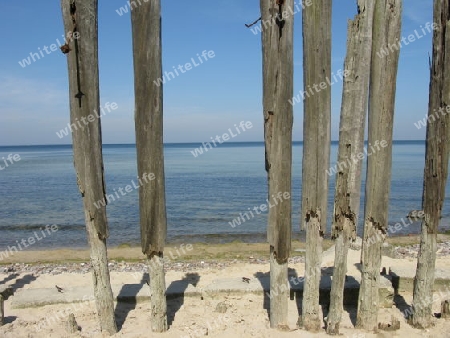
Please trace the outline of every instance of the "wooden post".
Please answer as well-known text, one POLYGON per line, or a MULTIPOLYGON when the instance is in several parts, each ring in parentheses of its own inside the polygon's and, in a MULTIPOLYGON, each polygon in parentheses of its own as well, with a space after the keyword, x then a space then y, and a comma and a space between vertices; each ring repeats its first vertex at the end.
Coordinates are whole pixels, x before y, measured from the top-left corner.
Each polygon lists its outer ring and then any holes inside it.
POLYGON ((0 326, 3 326, 4 324, 4 301, 14 294, 14 292, 12 288, 8 287, 4 287, 0 289, 0 326))
POLYGON ((358 0, 358 13, 353 21, 348 21, 347 54, 344 69, 344 80, 341 113, 338 158, 335 191, 334 214, 332 228, 332 238, 336 239, 335 246, 335 258, 330 299, 330 306, 327 318, 327 334, 339 334, 339 327, 342 315, 345 278, 347 271, 347 259, 350 242, 356 238, 356 232, 360 203, 361 174, 362 160, 353 160, 363 153, 364 141, 365 122, 367 109, 372 45, 372 26, 375 1, 371 0, 358 0))
POLYGON ((140 178, 153 174, 155 179, 144 183, 139 190, 139 197, 141 232, 142 252, 147 255, 150 279, 151 304, 151 327, 154 332, 162 332, 167 330, 167 306, 165 293, 166 289, 165 280, 163 254, 166 238, 167 227, 165 197, 165 185, 163 143, 163 91, 162 82, 159 87, 153 82, 162 77, 161 17, 161 0, 151 0, 143 2, 131 12, 133 41, 135 104, 135 121, 138 173, 140 178))
POLYGON ((319 297, 320 271, 322 255, 322 246, 323 234, 326 229, 329 178, 326 171, 329 167, 330 159, 331 88, 329 84, 331 79, 331 22, 332 0, 315 0, 303 9, 303 45, 304 89, 305 93, 304 102, 303 155, 302 182, 302 218, 303 228, 306 232, 305 276, 303 293, 302 316, 300 321, 305 329, 309 331, 317 331, 321 328, 322 322, 320 316, 319 297), (322 83, 326 85, 325 89, 321 88, 322 83))
POLYGON ((393 121, 395 105, 396 81, 400 51, 402 0, 376 0, 373 27, 373 37, 369 104, 368 133, 368 160, 366 180, 364 231, 362 246, 361 268, 362 272, 358 303, 357 326, 364 329, 377 331, 378 325, 379 282, 381 262, 381 247, 387 231, 391 174, 393 126, 393 121), (394 48, 384 57, 379 56, 380 51, 394 45, 399 48, 394 48))
POLYGON ((428 328, 432 323, 432 304, 429 300, 433 298, 433 288, 435 276, 435 266, 437 246, 437 234, 445 193, 448 171, 449 132, 450 80, 450 4, 448 0, 434 0, 434 17, 433 24, 435 28, 433 38, 433 45, 429 102, 428 121, 427 128, 423 199, 422 203, 425 216, 422 222, 422 230, 416 274, 414 282, 413 303, 414 312, 412 316, 412 324, 419 328, 428 328))
POLYGON ((4 299, 2 295, 0 295, 0 326, 3 326, 4 324, 4 299))
POLYGON ((450 318, 450 301, 448 300, 443 300, 441 303, 441 318, 446 319, 450 318))
POLYGON ((289 102, 293 94, 293 15, 283 17, 283 13, 293 13, 294 0, 260 0, 262 23, 263 84, 263 98, 266 168, 268 176, 268 198, 270 203, 268 219, 268 241, 270 245, 270 327, 284 329, 288 324, 288 301, 289 297, 287 261, 290 253, 291 243, 291 202, 290 198, 291 188, 292 142, 293 107, 289 102))
POLYGON ((103 168, 99 92, 98 59, 98 34, 97 30, 98 0, 61 0, 62 11, 66 35, 70 37, 68 43, 69 50, 67 55, 69 78, 70 108, 72 131, 74 162, 78 184, 83 200, 93 274, 94 292, 101 330, 113 334, 117 332, 114 314, 114 302, 110 282, 107 255, 106 239, 109 235, 106 212, 106 207, 102 206, 97 208, 94 203, 105 199, 105 186, 103 168))

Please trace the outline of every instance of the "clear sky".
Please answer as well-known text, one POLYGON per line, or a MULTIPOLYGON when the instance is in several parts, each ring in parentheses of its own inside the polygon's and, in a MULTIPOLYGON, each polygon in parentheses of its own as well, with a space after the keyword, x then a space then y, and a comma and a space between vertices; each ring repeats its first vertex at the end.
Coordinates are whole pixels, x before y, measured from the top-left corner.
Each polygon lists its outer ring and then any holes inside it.
MULTIPOLYGON (((175 66, 186 63, 204 51, 214 51, 215 57, 164 84, 164 114, 165 142, 204 142, 217 134, 221 135, 240 121, 251 121, 254 127, 238 136, 233 141, 263 141, 261 43, 260 34, 255 35, 243 25, 259 18, 259 0, 162 0, 163 34, 163 68, 169 72, 175 66)), ((58 50, 33 61, 24 67, 19 63, 45 47, 63 40, 63 28, 59 0, 43 1, 15 0, 0 2, 0 38, 3 42, 0 55, 0 145, 59 144, 71 143, 70 136, 59 138, 55 133, 66 127, 69 120, 67 67, 65 56, 58 50)), ((134 120, 133 73, 130 13, 118 13, 119 9, 127 5, 126 0, 99 0, 99 41, 100 89, 102 105, 115 102, 119 108, 102 117, 103 143, 134 143, 134 120)), ((423 119, 427 111, 429 78, 428 57, 431 50, 431 33, 424 35, 421 29, 428 22, 432 23, 432 0, 404 0, 403 35, 405 37, 417 30, 422 37, 414 42, 402 46, 398 78, 394 133, 394 139, 424 139, 426 128, 417 129, 413 123, 423 119)), ((342 69, 345 55, 347 22, 356 14, 356 0, 335 0, 333 7, 333 73, 342 69)), ((302 89, 302 51, 301 12, 295 15, 294 57, 295 65, 295 95, 302 89)), ((342 83, 332 85, 332 140, 338 140, 339 118, 342 83)), ((296 104, 294 108, 294 140, 302 140, 303 104, 296 104)))

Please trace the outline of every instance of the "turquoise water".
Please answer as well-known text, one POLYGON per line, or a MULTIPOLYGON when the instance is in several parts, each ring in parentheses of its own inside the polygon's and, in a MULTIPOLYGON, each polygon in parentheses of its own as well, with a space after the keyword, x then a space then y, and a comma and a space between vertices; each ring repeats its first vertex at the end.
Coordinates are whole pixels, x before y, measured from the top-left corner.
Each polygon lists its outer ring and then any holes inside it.
MULTIPOLYGON (((245 241, 264 241, 267 216, 267 211, 234 227, 228 223, 250 208, 264 204, 268 194, 264 165, 264 143, 226 143, 195 158, 191 152, 201 144, 169 144, 165 145, 166 190, 169 242, 226 242, 238 239, 245 241)), ((82 203, 76 183, 71 146, 18 146, 14 147, 0 147, 0 162, 10 154, 19 154, 21 159, 0 171, 0 248, 5 248, 33 236, 35 231, 39 235, 46 224, 56 224, 59 230, 38 241, 32 248, 61 247, 87 247, 82 203)), ((425 145, 423 141, 398 141, 394 143, 389 222, 393 224, 401 221, 411 209, 421 209, 422 187, 425 145)), ((107 240, 110 245, 125 243, 139 244, 138 192, 134 189, 107 205, 111 237, 107 240)), ((104 145, 104 156, 107 193, 111 194, 120 188, 124 189, 134 180, 137 184, 136 154, 134 145, 104 145)), ((293 144, 293 228, 294 238, 302 237, 299 218, 301 187, 301 172, 302 144, 298 142, 293 144)), ((441 226, 448 229, 450 222, 449 198, 446 198, 441 226)), ((334 175, 330 177, 329 214, 333 211, 334 175)), ((413 223, 398 234, 419 233, 420 223, 413 223)), ((332 163, 337 160, 337 143, 332 144, 332 163)), ((447 185, 447 197, 450 191, 447 185)))

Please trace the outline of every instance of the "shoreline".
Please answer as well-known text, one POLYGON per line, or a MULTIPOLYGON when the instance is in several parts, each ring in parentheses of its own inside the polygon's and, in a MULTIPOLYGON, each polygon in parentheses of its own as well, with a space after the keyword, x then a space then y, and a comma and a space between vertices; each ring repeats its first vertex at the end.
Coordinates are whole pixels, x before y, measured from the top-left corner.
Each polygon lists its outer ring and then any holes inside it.
MULTIPOLYGON (((165 252, 165 256, 168 261, 173 263, 180 262, 215 261, 227 261, 231 260, 246 261, 249 257, 252 258, 265 260, 269 258, 269 246, 267 242, 251 243, 236 241, 228 243, 215 244, 207 243, 170 243, 166 245, 165 252)), ((67 248, 62 247, 44 248, 41 250, 25 250, 13 253, 5 257, 1 256, 0 266, 5 266, 13 264, 49 264, 59 263, 63 264, 68 263, 88 263, 90 259, 89 256, 89 248, 87 247, 67 248)), ((142 252, 139 245, 134 246, 127 244, 120 244, 122 245, 108 247, 108 255, 109 261, 138 262, 145 262, 145 256, 142 252)), ((395 254, 404 255, 410 255, 409 251, 417 249, 420 242, 420 235, 411 235, 409 236, 395 236, 384 239, 385 247, 395 254)), ((300 257, 304 256, 305 245, 304 241, 292 240, 291 257, 300 257)), ((438 234, 438 242, 445 246, 450 246, 450 234, 438 234)), ((323 251, 327 250, 334 245, 334 241, 327 239, 323 239, 323 251)), ((360 242, 359 237, 357 243, 360 242)))
MULTIPOLYGON (((45 241, 37 237, 43 231, 47 234, 46 230, 52 227, 41 225, 43 226, 33 226, 27 231, 28 227, 23 227, 17 228, 17 233, 15 226, 0 227, 0 262, 2 257, 2 252, 14 250, 15 246, 19 251, 26 250, 41 251, 45 250, 62 249, 83 250, 88 248, 85 225, 70 226, 67 228, 63 225, 52 225, 57 228, 58 233, 61 238, 50 235, 46 236, 45 241), (33 240, 33 245, 20 245, 23 241, 27 242, 33 240)), ((261 228, 261 231, 240 232, 202 233, 187 233, 181 234, 176 231, 169 231, 167 235, 167 240, 168 246, 185 243, 219 245, 233 243, 265 243, 267 238, 265 228, 261 228)), ((413 237, 421 234, 421 225, 420 221, 410 221, 403 218, 398 223, 389 222, 387 232, 389 238, 413 237)), ((116 233, 116 229, 110 229, 111 234, 107 241, 107 245, 112 248, 119 247, 140 247, 140 242, 139 233, 129 237, 123 236, 122 232, 116 233)), ((450 234, 450 217, 440 224, 438 231, 439 234, 450 234)), ((305 241, 305 232, 294 228, 292 232, 292 241, 305 241)), ((324 235, 323 240, 331 240, 331 232, 329 228, 324 235)), ((360 224, 357 236, 362 237, 363 224, 360 224)))

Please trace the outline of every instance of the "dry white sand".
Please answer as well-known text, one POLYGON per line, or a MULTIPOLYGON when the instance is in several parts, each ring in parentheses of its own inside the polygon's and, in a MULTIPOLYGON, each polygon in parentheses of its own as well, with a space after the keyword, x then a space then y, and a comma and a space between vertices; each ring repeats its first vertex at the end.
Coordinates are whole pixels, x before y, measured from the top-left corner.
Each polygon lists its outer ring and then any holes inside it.
MULTIPOLYGON (((296 300, 289 300, 289 325, 292 331, 288 332, 280 332, 269 328, 267 305, 262 295, 246 294, 240 296, 219 296, 213 299, 187 298, 168 301, 170 330, 163 334, 151 333, 149 321, 149 303, 129 304, 119 303, 116 308, 116 313, 121 329, 114 337, 202 337, 206 335, 214 337, 326 337, 324 330, 316 335, 296 328, 298 313, 296 300), (219 302, 225 302, 228 310, 224 313, 214 312, 219 302)), ((0 327, 0 337, 10 338, 23 337, 101 337, 108 336, 101 333, 97 323, 94 303, 89 303, 76 307, 74 313, 81 330, 78 334, 66 334, 64 320, 58 320, 38 332, 37 328, 49 318, 55 317, 70 305, 52 305, 38 308, 12 309, 10 299, 5 305, 6 326, 0 327)), ((379 309, 379 322, 389 321, 392 314, 402 322, 400 330, 391 332, 368 333, 352 328, 357 308, 345 308, 341 325, 341 334, 345 337, 358 338, 381 337, 434 337, 450 337, 450 320, 435 319, 435 326, 427 330, 417 330, 407 324, 400 310, 395 307, 388 309, 379 309)), ((214 280, 222 278, 243 277, 255 278, 255 273, 269 273, 269 264, 259 264, 237 263, 222 269, 210 268, 194 270, 187 272, 198 276, 198 288, 208 284, 214 280)), ((55 284, 63 287, 88 285, 93 281, 90 274, 65 273, 57 275, 43 274, 16 291, 34 288, 54 288, 55 284)), ((139 282, 137 275, 125 272, 111 272, 111 284, 130 284, 139 282)), ((389 267, 397 264, 414 266, 416 260, 410 259, 396 260, 384 257, 382 266, 389 267)), ((359 260, 359 251, 350 251, 349 264, 349 274, 358 273, 356 264, 359 260)), ((186 272, 176 271, 169 271, 166 276, 167 284, 185 277, 186 272)), ((437 266, 450 268, 450 257, 438 258, 437 266)), ((332 266, 333 258, 330 251, 324 254, 324 266, 332 266)), ((299 275, 303 274, 304 264, 291 266, 299 275)), ((401 294, 409 305, 412 299, 412 294, 401 294)), ((436 313, 440 312, 440 302, 436 302, 433 306, 436 313)), ((0 283, 7 275, 0 274, 0 283)), ((8 284, 15 284, 12 279, 8 284)))

